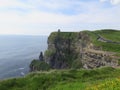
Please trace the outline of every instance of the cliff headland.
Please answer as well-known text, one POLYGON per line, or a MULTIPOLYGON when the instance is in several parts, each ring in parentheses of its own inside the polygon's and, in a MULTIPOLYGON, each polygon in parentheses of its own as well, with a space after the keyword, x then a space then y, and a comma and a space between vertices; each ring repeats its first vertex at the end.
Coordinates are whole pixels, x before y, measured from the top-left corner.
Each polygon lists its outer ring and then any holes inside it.
MULTIPOLYGON (((78 69, 82 68, 87 69, 91 69, 106 66, 114 67, 118 67, 120 63, 120 39, 119 34, 120 36, 120 31, 116 30, 111 30, 106 29, 106 30, 89 31, 73 32, 61 32, 59 29, 58 32, 52 32, 48 38, 48 48, 45 52, 43 58, 44 56, 44 58, 42 62, 46 63, 46 67, 45 66, 42 68, 47 68, 48 71, 48 66, 52 69, 78 69)), ((35 61, 30 64, 31 71, 39 71, 44 69, 40 69, 40 66, 33 64, 36 61, 34 60, 35 61)), ((41 61, 40 59, 39 61, 41 61)), ((37 63, 38 65, 38 62, 37 63)))

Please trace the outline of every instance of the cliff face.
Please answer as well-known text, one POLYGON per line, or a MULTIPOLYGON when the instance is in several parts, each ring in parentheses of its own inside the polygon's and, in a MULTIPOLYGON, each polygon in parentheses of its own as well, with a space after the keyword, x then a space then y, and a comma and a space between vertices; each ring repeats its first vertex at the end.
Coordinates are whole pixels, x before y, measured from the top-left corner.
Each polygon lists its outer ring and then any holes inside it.
POLYGON ((50 64, 52 68, 58 68, 56 69, 65 68, 70 68, 73 62, 73 60, 77 59, 78 52, 77 54, 76 50, 75 43, 76 42, 78 37, 78 33, 74 33, 70 32, 69 33, 65 32, 64 33, 60 32, 56 33, 52 33, 48 39, 48 49, 45 53, 45 58, 46 62, 50 64))
POLYGON ((48 48, 45 53, 45 62, 46 62, 53 68, 59 69, 68 68, 83 68, 90 69, 99 67, 104 66, 111 66, 115 67, 118 66, 118 61, 115 56, 114 58, 113 52, 108 52, 102 51, 102 47, 98 46, 95 46, 92 41, 92 39, 88 33, 86 32, 62 32, 58 31, 60 32, 55 32, 51 33, 51 34, 48 39, 48 48))

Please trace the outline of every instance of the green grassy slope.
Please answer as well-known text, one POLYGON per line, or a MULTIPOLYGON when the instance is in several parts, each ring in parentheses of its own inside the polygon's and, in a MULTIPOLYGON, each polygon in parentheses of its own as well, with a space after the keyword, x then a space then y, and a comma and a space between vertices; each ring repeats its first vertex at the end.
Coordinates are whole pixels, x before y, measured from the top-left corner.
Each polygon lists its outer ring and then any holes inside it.
POLYGON ((105 38, 111 40, 118 42, 120 42, 120 31, 116 30, 101 30, 97 31, 94 31, 99 34, 105 38))
POLYGON ((101 48, 106 51, 107 51, 120 53, 120 44, 116 44, 103 42, 97 40, 98 36, 95 34, 98 34, 107 39, 110 40, 117 42, 120 42, 120 31, 116 30, 100 30, 96 31, 90 31, 92 32, 88 31, 84 31, 89 34, 93 43, 97 46, 103 47, 101 48))
MULTIPOLYGON (((113 79, 120 76, 120 69, 115 69, 108 67, 104 68, 91 70, 57 70, 46 72, 41 72, 43 73, 38 72, 36 73, 32 73, 23 78, 12 79, 6 80, 0 82, 0 90, 85 90, 91 86, 91 88, 95 86, 97 85, 95 84, 100 84, 104 82, 106 80, 113 79)), ((93 90, 92 88, 91 90, 93 90)), ((120 86, 119 87, 120 89, 120 86)))

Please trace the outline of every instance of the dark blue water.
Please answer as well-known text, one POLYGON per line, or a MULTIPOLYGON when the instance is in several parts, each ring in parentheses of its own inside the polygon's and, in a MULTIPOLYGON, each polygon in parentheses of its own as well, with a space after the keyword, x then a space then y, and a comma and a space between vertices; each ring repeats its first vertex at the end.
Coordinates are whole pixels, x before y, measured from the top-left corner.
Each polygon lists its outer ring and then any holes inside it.
POLYGON ((15 36, 9 35, 3 35, 1 36, 0 37, 0 79, 4 79, 14 77, 18 77, 23 75, 21 74, 27 74, 29 71, 29 66, 30 62, 34 59, 38 59, 40 52, 41 51, 45 51, 47 47, 47 36, 21 36, 13 35, 15 36))

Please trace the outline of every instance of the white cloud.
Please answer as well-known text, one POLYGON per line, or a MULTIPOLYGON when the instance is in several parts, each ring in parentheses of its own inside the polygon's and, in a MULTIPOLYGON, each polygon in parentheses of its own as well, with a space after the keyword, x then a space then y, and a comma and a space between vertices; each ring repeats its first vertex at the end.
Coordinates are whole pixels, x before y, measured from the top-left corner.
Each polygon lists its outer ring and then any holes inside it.
POLYGON ((120 0, 99 0, 102 2, 108 1, 112 4, 115 5, 120 4, 120 0))
POLYGON ((120 4, 120 0, 111 0, 110 2, 115 5, 118 4, 120 4))
MULTIPOLYGON (((115 25, 120 25, 120 20, 119 15, 120 17, 120 13, 119 9, 120 7, 119 5, 115 7, 107 8, 103 8, 101 4, 101 3, 96 2, 92 1, 93 2, 86 2, 75 0, 66 0, 57 1, 59 0, 46 0, 48 1, 42 0, 29 0, 26 2, 22 2, 19 0, 0 0, 1 4, 0 2, 0 33, 3 34, 26 34, 47 34, 56 29, 59 28, 59 27, 64 29, 69 28, 69 30, 73 30, 78 26, 77 30, 79 30, 78 28, 82 29, 84 28, 88 28, 89 30, 90 26, 88 25, 104 24, 110 24, 111 27, 115 27, 115 25), (20 8, 25 9, 29 12, 23 11, 21 11, 17 10, 17 7, 20 8), (74 11, 78 13, 76 14, 69 14, 70 13, 74 12, 74 11), (68 14, 64 13, 65 12, 67 12, 63 10, 66 9, 68 13, 68 14), (12 9, 8 9, 11 8, 11 7, 16 9, 16 10, 12 9), (79 25, 83 25, 84 26, 79 26, 79 25), (8 8, 7 9, 7 10, 4 9, 8 8), (43 9, 48 9, 46 10, 43 9)), ((104 25, 100 25, 99 28, 103 26, 104 25)), ((103 1, 107 1, 105 0, 100 0, 103 1)))
POLYGON ((5 8, 18 7, 25 8, 30 7, 30 6, 16 0, 0 0, 0 8, 5 8))

